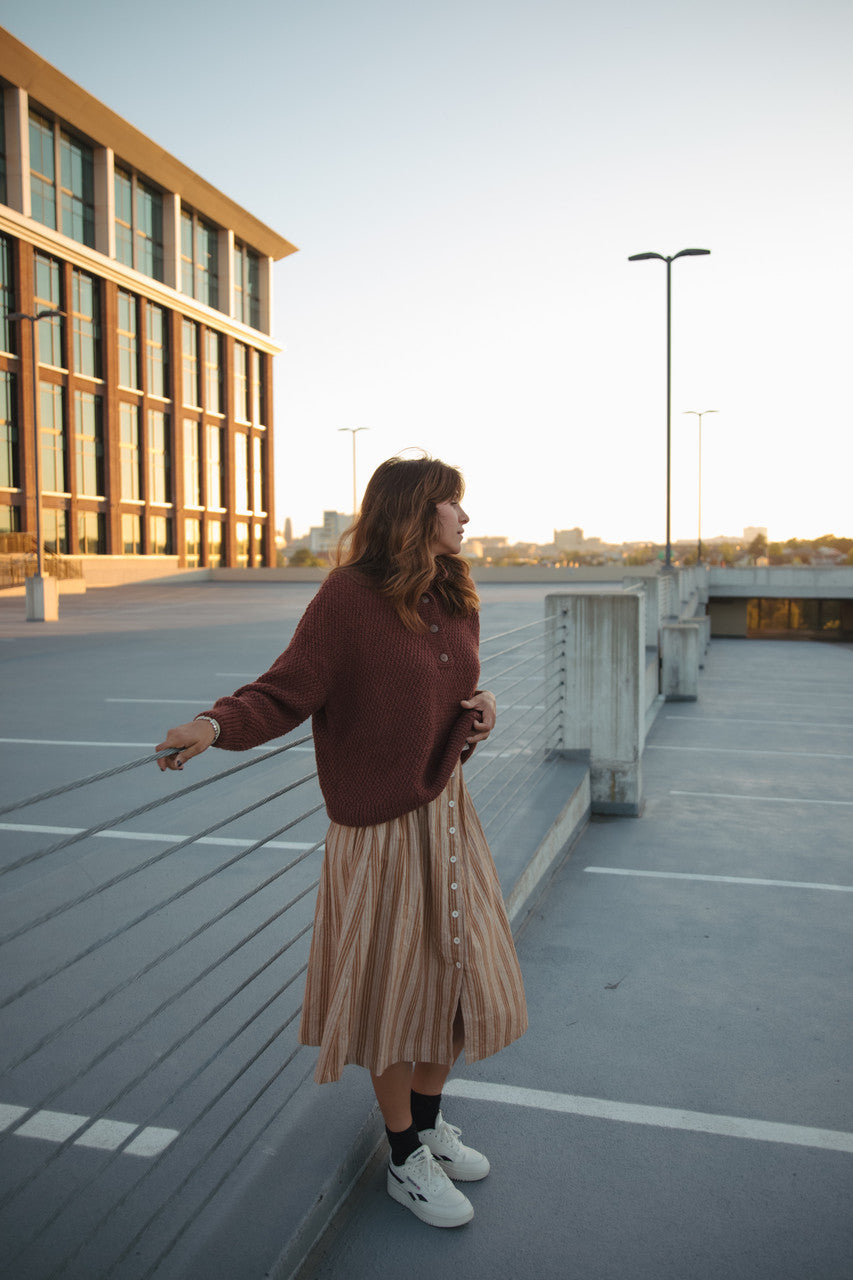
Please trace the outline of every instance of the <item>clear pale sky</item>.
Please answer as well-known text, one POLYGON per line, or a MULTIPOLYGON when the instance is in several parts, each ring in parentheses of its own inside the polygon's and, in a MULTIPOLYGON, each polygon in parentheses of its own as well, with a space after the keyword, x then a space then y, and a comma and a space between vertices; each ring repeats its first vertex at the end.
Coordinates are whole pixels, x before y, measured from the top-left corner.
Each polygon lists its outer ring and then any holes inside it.
POLYGON ((352 439, 337 429, 358 426, 358 489, 379 461, 407 447, 422 448, 463 468, 472 532, 542 542, 576 524, 608 541, 665 537, 665 264, 627 262, 633 252, 709 248, 712 256, 673 263, 672 537, 695 537, 697 525, 697 420, 683 411, 717 409, 702 425, 702 535, 739 534, 745 525, 767 525, 771 539, 853 533, 853 395, 849 386, 853 347, 853 7, 848 0, 525 0, 245 0, 238 5, 151 0, 136 8, 85 0, 6 0, 0 21, 14 35, 301 248, 275 267, 275 336, 285 349, 276 362, 277 524, 290 515, 296 534, 321 521, 323 508, 350 510, 352 439))

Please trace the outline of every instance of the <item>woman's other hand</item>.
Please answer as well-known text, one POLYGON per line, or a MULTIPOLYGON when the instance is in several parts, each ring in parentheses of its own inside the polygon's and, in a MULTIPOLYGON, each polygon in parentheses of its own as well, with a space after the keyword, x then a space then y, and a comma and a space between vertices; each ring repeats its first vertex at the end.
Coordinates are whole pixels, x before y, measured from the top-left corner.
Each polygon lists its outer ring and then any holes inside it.
POLYGON ((164 741, 157 745, 156 751, 171 749, 175 754, 161 758, 156 762, 161 771, 182 769, 184 763, 193 757, 200 754, 213 744, 216 734, 213 724, 209 720, 199 719, 169 730, 164 741))
POLYGON ((470 700, 464 700, 461 704, 463 708, 473 710, 478 717, 471 734, 467 739, 467 743, 472 745, 484 741, 489 735, 496 723, 496 698, 489 690, 479 690, 470 700))

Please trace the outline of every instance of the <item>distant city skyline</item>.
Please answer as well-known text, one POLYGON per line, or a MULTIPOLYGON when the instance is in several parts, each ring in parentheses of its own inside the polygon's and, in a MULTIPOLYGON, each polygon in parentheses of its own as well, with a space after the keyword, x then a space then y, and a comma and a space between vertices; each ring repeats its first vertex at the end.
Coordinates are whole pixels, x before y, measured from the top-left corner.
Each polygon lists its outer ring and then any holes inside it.
POLYGON ((702 429, 702 535, 766 524, 771 541, 845 532, 853 461, 853 405, 850 399, 853 169, 845 160, 853 151, 853 5, 837 0, 720 0, 675 8, 669 0, 615 0, 608 8, 569 0, 437 0, 423 8, 382 0, 329 0, 313 7, 245 0, 238 16, 252 57, 235 60, 232 6, 212 0, 204 10, 149 0, 145 17, 88 0, 64 7, 31 0, 7 0, 2 22, 21 40, 300 248, 274 271, 274 335, 285 350, 275 361, 276 523, 307 530, 325 507, 351 506, 351 442, 341 428, 369 427, 358 436, 358 488, 387 456, 418 447, 462 467, 472 527, 542 544, 560 527, 580 525, 606 542, 663 541, 665 534, 665 274, 661 261, 627 262, 631 254, 707 247, 712 256, 681 259, 672 266, 672 538, 697 536, 698 422, 687 411, 718 410, 702 429))

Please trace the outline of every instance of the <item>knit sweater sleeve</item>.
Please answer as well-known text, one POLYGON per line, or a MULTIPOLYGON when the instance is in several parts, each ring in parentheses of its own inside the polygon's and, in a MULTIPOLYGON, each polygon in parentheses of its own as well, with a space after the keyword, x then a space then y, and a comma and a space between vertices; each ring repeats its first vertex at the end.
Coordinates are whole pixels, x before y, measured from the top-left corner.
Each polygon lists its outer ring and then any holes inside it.
POLYGON ((290 644, 265 673, 227 697, 220 698, 207 713, 221 725, 217 747, 237 751, 246 750, 286 734, 314 714, 323 706, 341 663, 344 650, 347 611, 341 598, 346 586, 335 573, 327 578, 301 618, 290 644))

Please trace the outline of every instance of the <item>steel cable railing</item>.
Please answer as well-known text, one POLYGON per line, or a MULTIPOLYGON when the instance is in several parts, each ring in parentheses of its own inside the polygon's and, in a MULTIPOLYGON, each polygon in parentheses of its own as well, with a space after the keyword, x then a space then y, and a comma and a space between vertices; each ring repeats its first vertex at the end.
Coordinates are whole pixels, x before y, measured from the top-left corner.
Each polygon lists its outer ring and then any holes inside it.
MULTIPOLYGON (((216 1201, 272 1125, 286 1123, 287 1107, 313 1069, 313 1053, 302 1050, 295 1039, 323 842, 316 827, 323 807, 314 771, 267 786, 269 764, 295 775, 289 752, 311 739, 302 737, 173 791, 106 814, 87 802, 88 824, 32 851, 27 831, 64 829, 7 824, 9 861, 0 870, 8 923, 0 940, 0 1007, 9 1026, 3 1040, 0 1148, 7 1152, 0 1177, 0 1267, 20 1280, 142 1280, 181 1275, 181 1252, 197 1246, 216 1201), (206 795, 200 829, 169 837, 134 830, 128 823, 170 804, 187 818, 202 796, 206 795), (199 869, 200 842, 242 820, 257 829, 227 842, 239 847, 225 859, 199 869), (106 838, 122 858, 135 840, 155 840, 165 847, 117 869, 101 866, 94 846, 106 838), (67 1179, 61 1174, 72 1151, 87 1162, 67 1179), (281 866, 278 839, 289 832, 294 854, 281 866), (277 820, 257 828, 264 806, 277 806, 277 820), (247 777, 264 793, 246 802, 247 777), (90 882, 68 889, 73 868, 90 882)), ((466 777, 486 830, 497 831, 540 771, 549 769, 559 737, 562 657, 552 618, 483 639, 481 686, 493 688, 499 702, 499 725, 466 766, 466 777)), ((43 817, 51 807, 155 762, 155 753, 3 805, 0 818, 26 808, 43 817)))

